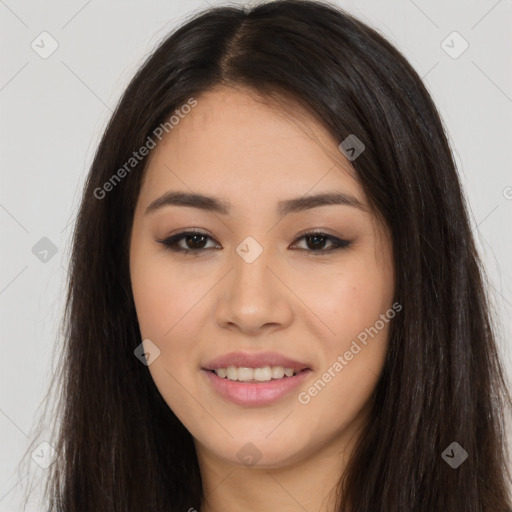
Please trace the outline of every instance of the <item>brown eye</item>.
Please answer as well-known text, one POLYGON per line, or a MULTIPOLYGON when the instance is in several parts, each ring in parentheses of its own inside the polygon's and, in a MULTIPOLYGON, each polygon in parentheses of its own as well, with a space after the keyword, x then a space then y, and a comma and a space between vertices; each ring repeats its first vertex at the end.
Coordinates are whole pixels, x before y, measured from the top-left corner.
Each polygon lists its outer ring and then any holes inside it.
POLYGON ((159 241, 161 243, 171 250, 176 252, 191 253, 200 253, 208 250, 212 247, 204 247, 208 239, 214 240, 206 233, 191 231, 176 234, 166 239, 159 241))
POLYGON ((348 247, 351 242, 347 240, 343 240, 328 234, 319 232, 314 232, 310 233, 306 233, 297 240, 304 240, 306 243, 306 250, 309 252, 319 253, 320 254, 348 247), (326 242, 331 244, 329 248, 325 248, 326 242))
POLYGON ((190 234, 185 236, 184 238, 185 242, 188 246, 188 248, 197 249, 201 249, 205 248, 203 247, 205 242, 208 237, 204 235, 197 233, 193 233, 195 234, 190 234))

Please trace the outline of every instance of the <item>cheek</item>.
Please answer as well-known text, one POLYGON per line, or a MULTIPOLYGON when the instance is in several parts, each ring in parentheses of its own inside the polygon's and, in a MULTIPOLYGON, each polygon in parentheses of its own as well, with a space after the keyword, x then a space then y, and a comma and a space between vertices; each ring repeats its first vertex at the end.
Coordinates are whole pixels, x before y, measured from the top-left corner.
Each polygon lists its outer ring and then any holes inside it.
POLYGON ((148 368, 157 387, 166 401, 173 410, 180 410, 186 401, 183 392, 183 386, 190 387, 190 379, 194 377, 190 372, 190 368, 199 367, 196 353, 191 349, 190 340, 200 338, 196 330, 200 329, 201 323, 198 319, 198 315, 204 315, 207 301, 201 300, 211 285, 205 280, 191 281, 191 277, 181 270, 175 270, 164 253, 154 254, 145 253, 142 249, 132 254, 131 271, 132 290, 142 340, 149 339, 159 348, 159 356, 150 364, 148 368))
POLYGON ((308 383, 308 387, 301 389, 298 398, 302 414, 310 426, 311 438, 315 437, 315 432, 333 435, 363 417, 365 408, 369 403, 383 369, 388 348, 389 323, 381 321, 379 316, 388 310, 380 307, 381 302, 372 295, 350 288, 353 292, 354 302, 346 301, 347 308, 339 310, 326 320, 336 334, 323 339, 323 363, 316 373, 315 378, 308 383))
POLYGON ((324 420, 331 418, 334 423, 339 422, 340 410, 345 421, 356 417, 370 397, 376 385, 384 364, 388 347, 388 339, 390 320, 395 316, 395 312, 391 311, 393 294, 392 276, 376 266, 374 261, 361 259, 344 266, 343 271, 332 274, 321 282, 310 283, 308 295, 308 304, 318 315, 323 323, 329 327, 329 334, 322 339, 323 354, 321 367, 309 388, 303 389, 303 399, 298 401, 312 414, 313 410, 324 420))
POLYGON ((170 264, 166 254, 162 253, 149 255, 142 252, 132 255, 131 268, 132 290, 142 336, 158 340, 165 346, 173 336, 173 331, 179 323, 180 332, 187 323, 186 316, 201 299, 207 289, 207 281, 195 282, 191 286, 191 279, 182 268, 180 272, 170 264))
MULTIPOLYGON (((150 339, 158 348, 160 355, 147 367, 155 384, 165 401, 176 414, 185 415, 191 404, 183 390, 190 387, 189 376, 185 370, 184 360, 194 364, 193 355, 187 342, 193 336, 192 332, 185 332, 190 326, 187 322, 187 313, 192 313, 193 307, 200 299, 201 293, 193 287, 182 286, 184 278, 171 273, 168 265, 164 265, 154 257, 147 259, 134 259, 132 266, 132 289, 142 340, 150 339)), ((202 413, 194 410, 195 415, 202 413)))
POLYGON ((327 268, 325 272, 317 272, 315 279, 305 277, 300 280, 300 288, 296 289, 298 294, 304 297, 304 301, 327 328, 326 332, 330 345, 341 349, 361 332, 373 325, 379 318, 391 305, 393 294, 392 277, 378 267, 367 258, 363 258, 348 260, 339 269, 327 268))

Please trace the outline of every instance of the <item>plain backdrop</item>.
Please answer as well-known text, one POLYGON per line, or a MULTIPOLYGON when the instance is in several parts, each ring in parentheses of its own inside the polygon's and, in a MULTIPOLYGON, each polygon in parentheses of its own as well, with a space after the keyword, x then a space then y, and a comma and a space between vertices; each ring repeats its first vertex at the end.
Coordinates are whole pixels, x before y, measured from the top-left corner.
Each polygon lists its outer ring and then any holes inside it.
MULTIPOLYGON (((1 164, 0 207, 1 252, 0 273, 0 315, 2 328, 0 418, 0 512, 20 510, 20 492, 27 476, 17 465, 31 438, 36 413, 47 388, 51 371, 51 360, 62 315, 70 236, 83 184, 101 133, 119 98, 144 57, 175 27, 194 12, 222 2, 198 0, 159 0, 145 1, 51 0, 47 2, 0 0, 0 138, 1 164)), ((500 347, 510 379, 512 372, 512 267, 512 174, 509 154, 512 140, 512 76, 510 58, 512 46, 512 0, 462 0, 447 2, 440 0, 349 0, 336 3, 377 29, 399 48, 424 80, 439 109, 448 132, 470 208, 472 226, 491 284, 491 295, 499 319, 500 347)), ((46 471, 33 463, 30 468, 41 474, 46 471)))

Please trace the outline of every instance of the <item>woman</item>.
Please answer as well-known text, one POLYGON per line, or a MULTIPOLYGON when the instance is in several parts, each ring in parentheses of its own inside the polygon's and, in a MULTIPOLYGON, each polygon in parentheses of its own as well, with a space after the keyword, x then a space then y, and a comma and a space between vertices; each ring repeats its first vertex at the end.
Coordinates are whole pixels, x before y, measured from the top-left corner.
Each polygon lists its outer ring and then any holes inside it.
POLYGON ((456 170, 438 112, 417 74, 398 51, 378 33, 341 10, 320 2, 281 0, 256 6, 212 8, 194 17, 168 37, 146 61, 125 92, 103 136, 87 180, 74 234, 66 319, 66 345, 58 382, 63 391, 55 448, 58 455, 47 486, 49 508, 54 511, 193 511, 245 510, 498 512, 511 509, 505 441, 505 414, 511 402, 498 356, 478 259, 456 170))

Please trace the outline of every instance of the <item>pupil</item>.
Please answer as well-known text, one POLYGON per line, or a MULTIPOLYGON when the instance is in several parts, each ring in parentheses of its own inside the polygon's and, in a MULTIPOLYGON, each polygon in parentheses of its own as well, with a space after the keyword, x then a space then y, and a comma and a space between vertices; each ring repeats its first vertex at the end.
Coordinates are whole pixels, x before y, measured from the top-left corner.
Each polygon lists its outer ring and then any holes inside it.
POLYGON ((307 245, 311 248, 317 248, 317 249, 325 243, 325 236, 317 235, 313 235, 307 237, 308 242, 314 239, 314 241, 311 247, 309 243, 307 245), (321 242, 318 242, 320 238, 321 242))
MULTIPOLYGON (((187 236, 187 243, 189 244, 191 239, 193 240, 197 237, 202 238, 202 242, 204 242, 205 236, 200 234, 193 234, 187 236)), ((203 248, 199 246, 201 246, 201 242, 197 243, 196 244, 197 240, 196 240, 192 242, 192 247, 197 248, 203 248)))

